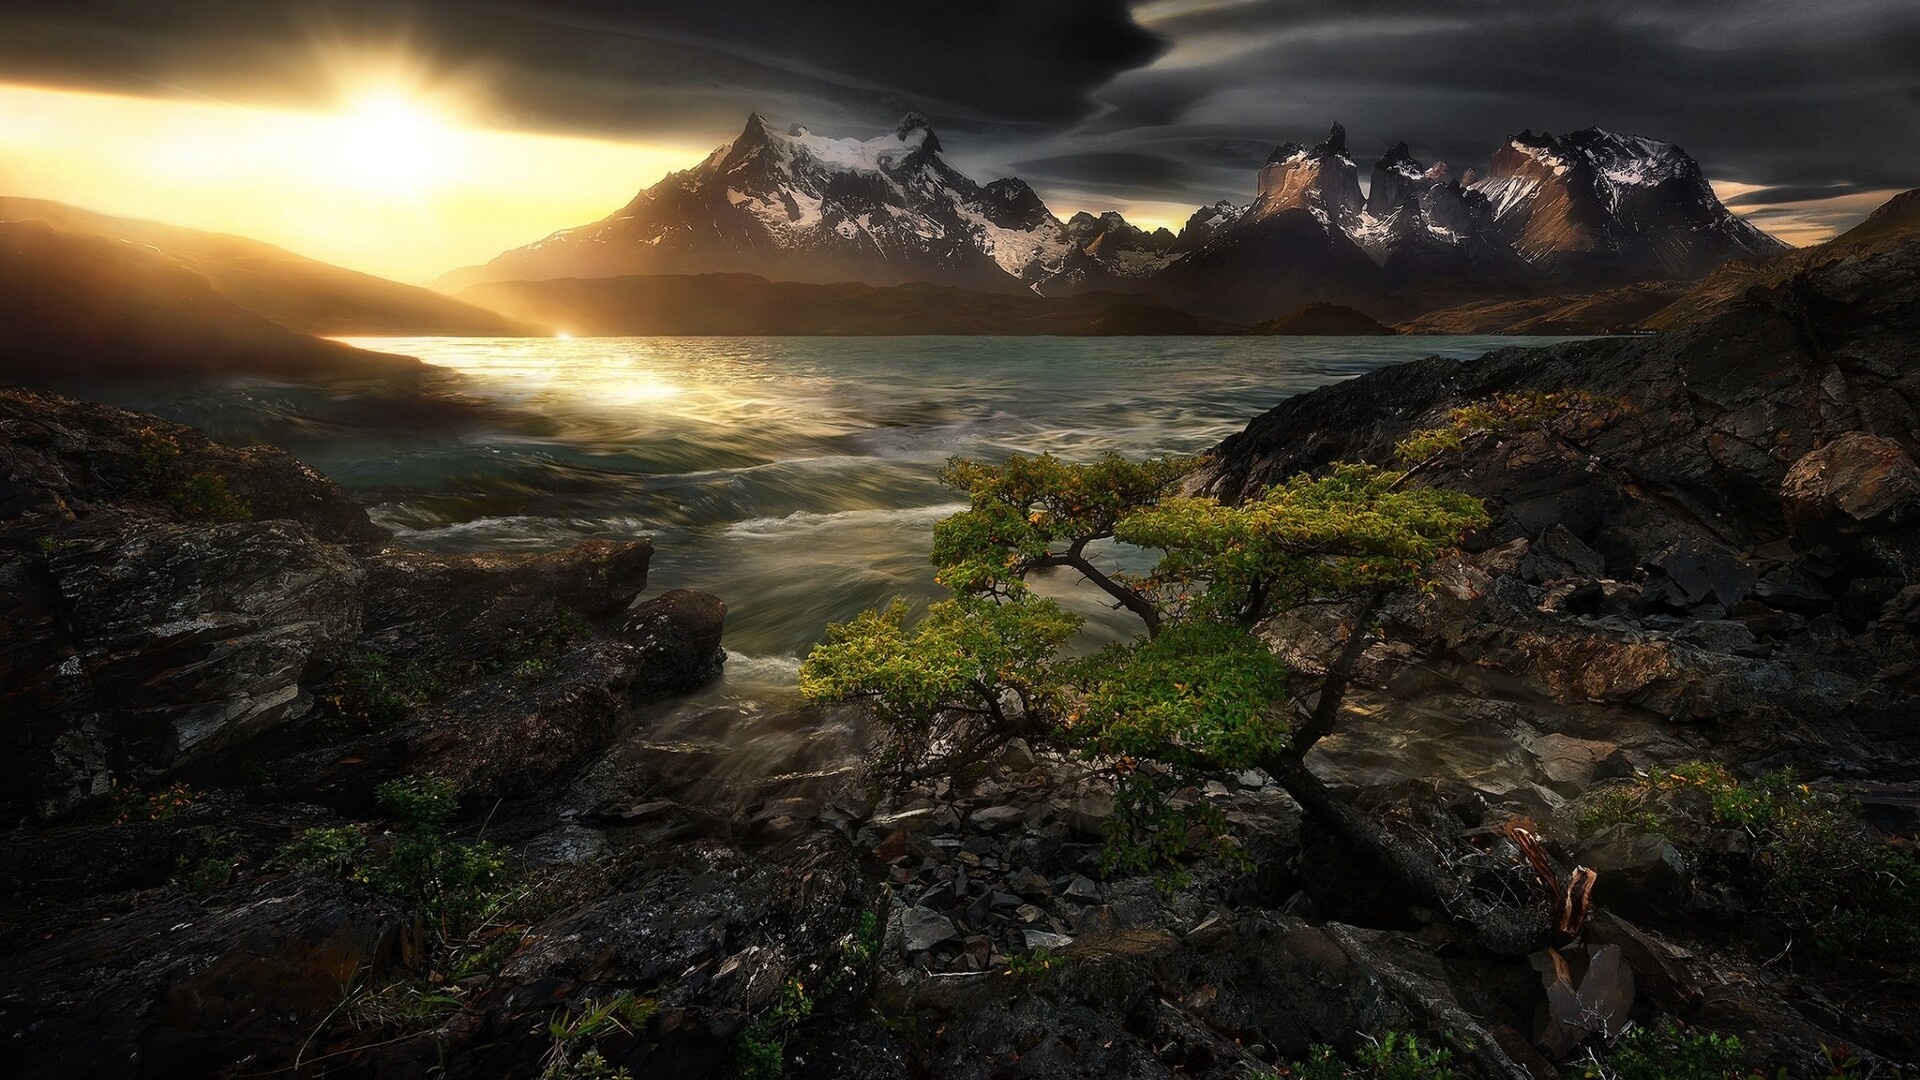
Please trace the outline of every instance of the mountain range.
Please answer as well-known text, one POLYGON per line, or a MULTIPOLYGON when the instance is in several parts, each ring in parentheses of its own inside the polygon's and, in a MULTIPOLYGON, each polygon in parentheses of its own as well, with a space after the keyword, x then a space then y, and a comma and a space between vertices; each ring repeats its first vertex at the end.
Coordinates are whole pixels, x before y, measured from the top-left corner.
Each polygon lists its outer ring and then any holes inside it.
POLYGON ((1785 246, 1721 205, 1696 162, 1674 144, 1592 128, 1560 136, 1524 131, 1493 151, 1486 177, 1415 159, 1404 142, 1391 148, 1371 166, 1367 191, 1340 124, 1316 145, 1282 144, 1258 172, 1252 202, 1201 207, 1179 232, 1140 229, 1116 213, 1058 218, 1028 184, 1014 177, 980 184, 945 161, 940 140, 924 117, 910 113, 890 132, 868 140, 826 138, 797 125, 782 133, 756 112, 738 136, 691 169, 668 175, 606 219, 559 233, 443 277, 435 287, 454 294, 484 282, 663 274, 749 273, 777 281, 887 285, 921 282, 987 292, 1023 291, 1055 296, 1101 291, 1135 292, 1200 314, 1233 319, 1271 318, 1309 301, 1341 301, 1399 318, 1465 300, 1572 292, 1646 280, 1699 278, 1729 259, 1780 252, 1785 246))

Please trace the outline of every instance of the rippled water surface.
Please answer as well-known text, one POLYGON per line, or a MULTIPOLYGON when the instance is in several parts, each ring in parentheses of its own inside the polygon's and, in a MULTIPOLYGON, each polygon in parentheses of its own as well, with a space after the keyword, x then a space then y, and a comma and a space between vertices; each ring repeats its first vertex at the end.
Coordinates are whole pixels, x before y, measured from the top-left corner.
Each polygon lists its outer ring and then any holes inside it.
POLYGON ((1435 353, 1467 358, 1515 339, 1417 338, 362 339, 356 345, 415 356, 457 372, 456 388, 486 407, 452 428, 399 412, 390 423, 336 393, 262 384, 142 394, 127 403, 202 426, 222 438, 279 442, 356 492, 405 545, 434 548, 553 548, 590 537, 653 536, 656 550, 649 590, 691 586, 719 594, 728 603, 729 694, 790 684, 794 659, 832 622, 897 596, 922 599, 936 593, 926 555, 933 523, 956 506, 935 475, 948 456, 1051 452, 1070 458, 1193 451, 1211 446, 1284 397, 1389 364, 1435 353))

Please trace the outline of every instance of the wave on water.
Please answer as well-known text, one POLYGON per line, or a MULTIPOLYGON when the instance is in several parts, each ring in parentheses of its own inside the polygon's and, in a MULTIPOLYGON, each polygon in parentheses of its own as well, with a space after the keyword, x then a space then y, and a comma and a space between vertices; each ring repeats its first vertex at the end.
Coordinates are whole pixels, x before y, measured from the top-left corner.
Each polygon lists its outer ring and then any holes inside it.
POLYGON ((945 503, 933 505, 904 508, 855 509, 825 513, 806 511, 795 511, 786 515, 756 517, 733 523, 724 530, 727 537, 748 539, 830 528, 875 525, 886 527, 928 527, 966 507, 966 503, 945 503))

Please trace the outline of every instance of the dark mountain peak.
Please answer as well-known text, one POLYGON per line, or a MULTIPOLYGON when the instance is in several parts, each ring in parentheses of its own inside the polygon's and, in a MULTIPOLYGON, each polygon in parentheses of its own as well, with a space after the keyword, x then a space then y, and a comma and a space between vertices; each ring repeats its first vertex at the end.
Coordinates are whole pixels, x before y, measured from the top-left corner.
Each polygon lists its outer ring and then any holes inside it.
POLYGON ((893 133, 896 138, 904 142, 913 140, 917 133, 922 133, 922 145, 925 150, 935 153, 940 152, 942 148, 929 119, 917 111, 908 111, 895 126, 893 133))
POLYGON ((1310 148, 1298 143, 1290 141, 1279 145, 1267 158, 1267 164, 1275 164, 1293 161, 1318 161, 1331 157, 1348 158, 1347 134, 1343 125, 1335 121, 1324 139, 1310 148))
POLYGON ((1347 156, 1347 131, 1341 123, 1335 122, 1331 125, 1327 137, 1314 147, 1313 154, 1316 156, 1347 156))
POLYGON ((1281 144, 1274 149, 1267 158, 1267 164, 1281 163, 1306 153, 1306 147, 1298 143, 1289 141, 1281 144))
POLYGON ((987 204, 989 217, 996 225, 1022 229, 1037 229, 1052 219, 1051 212, 1037 193, 1023 180, 1009 177, 995 180, 983 186, 982 192, 987 204))
POLYGON ((773 134, 769 121, 757 111, 752 111, 747 118, 740 137, 740 141, 757 142, 764 142, 773 134))
POLYGON ((1391 169, 1404 165, 1420 166, 1411 154, 1408 144, 1404 140, 1398 142, 1386 151, 1374 167, 1382 169, 1391 169))

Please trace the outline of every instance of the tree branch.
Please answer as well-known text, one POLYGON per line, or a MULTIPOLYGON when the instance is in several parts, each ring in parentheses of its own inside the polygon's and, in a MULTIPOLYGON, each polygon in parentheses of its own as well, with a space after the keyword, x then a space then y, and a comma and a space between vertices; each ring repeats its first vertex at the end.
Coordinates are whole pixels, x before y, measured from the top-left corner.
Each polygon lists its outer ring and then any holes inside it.
POLYGON ((1354 617, 1354 624, 1347 637, 1338 656, 1323 679, 1319 699, 1307 722, 1294 731, 1290 740, 1290 752, 1296 757, 1303 757, 1319 739, 1331 732, 1337 720, 1354 668, 1367 645, 1373 620, 1386 595, 1385 590, 1376 590, 1368 595, 1354 617))
POLYGON ((1158 634, 1162 620, 1158 608, 1145 596, 1108 576, 1084 556, 1084 548, 1093 540, 1106 538, 1110 533, 1077 537, 1065 552, 1050 553, 1032 562, 1033 568, 1052 567, 1067 567, 1075 570, 1097 587, 1104 591, 1123 607, 1142 619, 1150 639, 1158 634))

